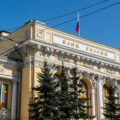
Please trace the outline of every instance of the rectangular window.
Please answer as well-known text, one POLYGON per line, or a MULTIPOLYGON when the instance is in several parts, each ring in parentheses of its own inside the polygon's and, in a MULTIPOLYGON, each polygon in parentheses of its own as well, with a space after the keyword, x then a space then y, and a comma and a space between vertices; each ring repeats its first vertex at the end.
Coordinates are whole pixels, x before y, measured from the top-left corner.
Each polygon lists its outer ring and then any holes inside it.
POLYGON ((2 90, 2 106, 3 108, 7 108, 7 101, 8 89, 8 85, 3 83, 2 90))
POLYGON ((2 108, 6 109, 7 108, 7 104, 8 94, 8 85, 7 84, 2 82, 1 80, 0 83, 0 110, 2 108))

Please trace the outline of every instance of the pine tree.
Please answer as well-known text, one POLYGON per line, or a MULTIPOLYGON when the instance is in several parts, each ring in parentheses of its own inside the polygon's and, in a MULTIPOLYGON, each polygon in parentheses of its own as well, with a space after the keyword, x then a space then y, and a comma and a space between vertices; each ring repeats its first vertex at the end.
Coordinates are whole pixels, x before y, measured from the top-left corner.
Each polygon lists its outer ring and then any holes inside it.
POLYGON ((51 75, 50 70, 47 64, 47 62, 44 62, 44 66, 41 73, 38 74, 38 82, 39 84, 35 87, 33 89, 36 94, 37 92, 37 95, 34 99, 32 104, 30 104, 30 109, 29 111, 31 115, 30 119, 33 120, 57 120, 61 119, 59 117, 59 111, 56 106, 57 106, 59 101, 57 95, 56 87, 56 83, 54 79, 52 77, 52 73, 51 75))
POLYGON ((120 98, 115 96, 115 87, 114 87, 111 85, 110 84, 109 91, 110 95, 107 97, 108 101, 107 103, 104 103, 104 107, 103 110, 104 108, 104 113, 103 113, 106 118, 106 119, 113 120, 120 120, 120 103, 119 105, 118 101, 120 98))
POLYGON ((84 94, 84 92, 82 91, 80 82, 79 77, 81 76, 78 76, 77 70, 78 69, 74 68, 72 70, 73 75, 71 79, 72 81, 71 85, 71 89, 72 101, 71 100, 72 105, 73 113, 72 111, 72 116, 75 120, 79 120, 80 118, 84 119, 93 118, 96 116, 92 116, 88 114, 88 111, 92 106, 85 105, 86 102, 87 104, 89 99, 87 98, 82 98, 82 96, 80 97, 81 94, 84 94))
POLYGON ((71 96, 69 90, 68 77, 67 79, 66 73, 64 67, 64 65, 62 65, 62 67, 60 75, 60 86, 59 99, 60 103, 59 104, 59 109, 61 112, 61 120, 70 120, 71 114, 71 110, 72 112, 71 107, 72 109, 70 101, 71 100, 71 96))

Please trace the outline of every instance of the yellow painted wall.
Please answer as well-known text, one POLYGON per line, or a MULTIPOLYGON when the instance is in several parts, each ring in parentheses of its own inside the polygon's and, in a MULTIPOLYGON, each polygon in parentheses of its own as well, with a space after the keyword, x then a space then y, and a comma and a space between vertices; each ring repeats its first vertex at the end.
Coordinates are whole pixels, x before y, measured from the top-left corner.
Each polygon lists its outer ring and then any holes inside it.
POLYGON ((30 94, 30 89, 31 83, 30 85, 31 81, 31 71, 30 67, 27 67, 23 69, 22 74, 22 84, 21 89, 22 87, 21 92, 21 106, 20 119, 23 120, 29 120, 29 111, 28 113, 29 108, 30 94))
POLYGON ((14 42, 8 39, 3 39, 5 40, 1 41, 0 48, 0 52, 4 51, 3 52, 3 54, 6 50, 7 51, 13 48, 13 45, 14 47, 17 43, 18 42, 27 40, 31 39, 32 36, 33 38, 33 31, 34 31, 31 23, 27 24, 22 27, 16 31, 6 37, 13 39, 11 40, 17 41, 15 42, 14 42), (28 34, 28 35, 27 39, 26 36, 25 38, 26 34, 28 34))

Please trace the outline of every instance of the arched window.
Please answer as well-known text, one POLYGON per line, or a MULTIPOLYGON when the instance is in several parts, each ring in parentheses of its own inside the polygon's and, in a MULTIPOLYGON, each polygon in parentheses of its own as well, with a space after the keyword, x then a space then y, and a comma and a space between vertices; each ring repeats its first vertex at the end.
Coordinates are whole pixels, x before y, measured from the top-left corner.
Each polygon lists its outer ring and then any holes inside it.
POLYGON ((59 90, 59 84, 58 86, 60 78, 59 75, 55 74, 53 77, 55 81, 57 86, 56 89, 57 90, 59 90))
POLYGON ((54 77, 56 83, 60 82, 59 81, 59 76, 55 74, 54 77))
POLYGON ((81 97, 86 98, 87 98, 88 94, 87 86, 85 82, 81 80, 80 81, 80 88, 83 93, 80 94, 81 97))
POLYGON ((0 80, 0 110, 2 108, 6 109, 7 108, 8 96, 8 84, 7 84, 0 80))
MULTIPOLYGON (((87 84, 82 80, 80 80, 80 88, 82 92, 81 94, 80 92, 80 97, 83 98, 88 98, 88 91, 87 84)), ((87 101, 83 104, 86 106, 88 105, 88 101, 86 100, 87 101)), ((87 107, 86 110, 85 108, 86 112, 88 112, 87 107)))
POLYGON ((109 96, 110 96, 109 88, 110 89, 108 86, 104 85, 103 88, 103 102, 104 104, 109 102, 108 97, 109 96))

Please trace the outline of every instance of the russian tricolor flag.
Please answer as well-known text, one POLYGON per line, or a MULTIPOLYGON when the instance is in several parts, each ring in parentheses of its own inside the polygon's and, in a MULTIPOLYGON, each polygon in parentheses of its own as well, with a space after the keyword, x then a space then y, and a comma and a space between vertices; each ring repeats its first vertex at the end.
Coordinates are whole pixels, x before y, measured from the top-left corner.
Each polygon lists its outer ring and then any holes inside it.
POLYGON ((79 33, 80 36, 80 27, 79 18, 79 14, 78 12, 77 23, 76 29, 77 33, 79 33))

